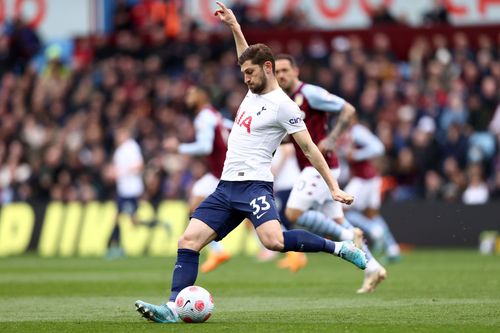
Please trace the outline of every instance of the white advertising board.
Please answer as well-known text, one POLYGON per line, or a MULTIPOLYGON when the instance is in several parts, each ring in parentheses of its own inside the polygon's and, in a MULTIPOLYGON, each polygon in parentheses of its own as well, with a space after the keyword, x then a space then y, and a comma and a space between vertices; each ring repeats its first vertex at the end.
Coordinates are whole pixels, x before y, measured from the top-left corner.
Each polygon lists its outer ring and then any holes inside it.
POLYGON ((94 31, 97 25, 97 6, 99 2, 108 0, 0 0, 0 24, 11 20, 15 17, 21 16, 23 20, 36 29, 44 39, 70 38, 75 36, 86 35, 94 31))

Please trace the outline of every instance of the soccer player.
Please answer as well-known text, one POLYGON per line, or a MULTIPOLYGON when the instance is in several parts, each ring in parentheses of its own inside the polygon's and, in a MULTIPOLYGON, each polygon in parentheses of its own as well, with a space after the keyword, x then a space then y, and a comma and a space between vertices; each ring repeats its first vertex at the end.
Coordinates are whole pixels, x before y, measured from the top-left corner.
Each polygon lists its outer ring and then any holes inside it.
POLYGON ((116 130, 115 137, 116 148, 113 157, 113 163, 110 171, 111 177, 115 179, 117 192, 117 203, 118 211, 115 218, 115 223, 109 243, 107 257, 111 259, 123 256, 123 251, 120 244, 120 236, 119 217, 123 214, 128 215, 135 226, 139 224, 136 213, 138 206, 138 201, 144 190, 144 185, 142 175, 144 164, 140 147, 136 141, 132 138, 131 129, 127 127, 120 127, 116 130))
MULTIPOLYGON (((353 125, 342 140, 348 148, 343 149, 345 157, 350 167, 351 178, 345 189, 356 196, 356 201, 350 206, 344 206, 346 212, 346 216, 353 225, 362 229, 367 236, 371 238, 374 244, 381 244, 375 247, 384 247, 388 261, 395 261, 399 260, 400 254, 400 249, 386 222, 380 214, 379 210, 381 202, 381 187, 382 181, 379 173, 373 162, 374 159, 384 154, 384 147, 382 142, 366 127, 353 119, 353 125)), ((366 273, 370 271, 367 268, 366 273)))
MULTIPOLYGON (((176 137, 171 137, 165 140, 163 146, 168 152, 174 152, 196 156, 206 156, 208 164, 209 171, 194 184, 191 193, 189 201, 190 214, 199 206, 204 199, 214 192, 221 176, 227 148, 227 140, 229 133, 228 129, 233 124, 231 120, 226 119, 211 105, 210 98, 210 94, 207 88, 199 85, 193 85, 187 89, 185 97, 185 105, 195 113, 194 125, 196 133, 196 140, 191 143, 180 143, 176 137)), ((230 259, 230 254, 225 251, 221 243, 215 242, 210 243, 211 251, 206 261, 200 267, 201 272, 206 273, 215 269, 216 267, 230 259)))
MULTIPOLYGON (((342 204, 331 199, 326 184, 320 179, 320 175, 300 149, 296 149, 297 157, 302 171, 295 183, 286 206, 286 216, 290 222, 320 235, 324 235, 341 240, 353 240, 358 246, 363 247, 369 259, 363 285, 357 293, 371 292, 374 288, 364 288, 364 286, 376 286, 386 275, 385 270, 371 254, 363 242, 361 230, 352 227, 344 217, 342 204)), ((330 93, 321 87, 305 83, 299 80, 299 69, 292 56, 284 54, 276 56, 276 77, 281 87, 298 105, 305 115, 304 121, 311 130, 313 143, 324 146, 335 140, 349 127, 355 115, 355 108, 343 99, 330 93), (340 113, 336 126, 328 134, 328 115, 333 112, 340 113)), ((325 158, 335 179, 339 177, 340 171, 338 158, 332 149, 324 149, 325 158)), ((289 262, 287 267, 299 267, 304 266, 304 259, 299 256, 291 256, 286 258, 289 262)), ((294 142, 296 148, 298 143, 294 142)))
POLYGON ((361 269, 366 269, 366 255, 350 241, 334 242, 303 230, 282 231, 273 197, 271 165, 273 153, 287 133, 293 136, 301 149, 324 178, 334 199, 340 202, 348 204, 352 203, 353 197, 341 190, 331 174, 328 166, 317 146, 313 143, 301 116, 300 109, 280 88, 276 80, 274 58, 269 47, 262 44, 248 46, 233 12, 222 3, 216 2, 220 8, 216 13, 220 20, 231 28, 236 45, 239 64, 249 91, 240 105, 228 142, 228 149, 221 179, 217 188, 193 213, 189 224, 179 240, 177 261, 174 267, 170 298, 167 304, 155 305, 139 301, 135 302, 136 309, 146 318, 156 322, 169 323, 178 321, 174 301, 177 295, 182 289, 195 283, 198 267, 199 251, 212 240, 221 240, 246 218, 250 219, 262 244, 270 250, 279 251, 326 252, 340 257, 352 263, 361 269))

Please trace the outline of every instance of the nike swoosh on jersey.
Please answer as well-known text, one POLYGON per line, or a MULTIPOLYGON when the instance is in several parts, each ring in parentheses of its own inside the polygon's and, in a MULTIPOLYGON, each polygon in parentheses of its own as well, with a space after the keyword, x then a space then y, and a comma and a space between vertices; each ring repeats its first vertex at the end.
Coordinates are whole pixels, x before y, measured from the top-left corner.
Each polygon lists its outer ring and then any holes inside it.
POLYGON ((256 216, 258 220, 259 219, 261 218, 261 217, 267 213, 267 211, 261 214, 256 216))

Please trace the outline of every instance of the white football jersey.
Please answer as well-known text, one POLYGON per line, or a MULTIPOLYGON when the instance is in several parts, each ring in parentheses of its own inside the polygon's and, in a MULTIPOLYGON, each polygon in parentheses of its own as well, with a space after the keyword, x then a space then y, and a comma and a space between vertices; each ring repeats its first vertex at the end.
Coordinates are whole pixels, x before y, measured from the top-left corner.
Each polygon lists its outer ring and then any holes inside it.
POLYGON ((143 163, 143 159, 140 147, 136 141, 131 138, 120 145, 116 150, 114 154, 113 159, 117 174, 117 191, 119 196, 126 197, 138 197, 143 193, 144 187, 142 176, 142 172, 131 171, 131 168, 143 163))
POLYGON ((248 92, 241 104, 236 116, 235 121, 228 140, 228 149, 221 180, 233 181, 256 180, 273 182, 273 177, 271 170, 271 165, 273 154, 286 134, 292 134, 306 129, 303 119, 303 115, 296 103, 292 101, 282 89, 278 88, 268 93, 260 95, 248 92))

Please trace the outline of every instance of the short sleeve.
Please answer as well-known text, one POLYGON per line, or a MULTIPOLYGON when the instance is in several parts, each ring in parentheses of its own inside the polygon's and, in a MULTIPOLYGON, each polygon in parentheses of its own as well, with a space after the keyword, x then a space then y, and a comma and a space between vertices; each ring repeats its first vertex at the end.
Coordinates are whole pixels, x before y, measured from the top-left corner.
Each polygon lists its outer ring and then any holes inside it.
POLYGON ((281 126, 287 130, 287 134, 291 134, 307 129, 305 124, 303 120, 303 113, 298 106, 298 105, 291 100, 281 103, 278 112, 278 121, 281 126))
POLYGON ((216 117, 211 111, 207 110, 203 110, 195 119, 194 124, 196 131, 213 131, 217 125, 217 119, 216 117))
POLYGON ((318 86, 307 84, 302 88, 302 92, 307 99, 311 107, 315 109, 320 110, 327 112, 340 112, 343 108, 346 102, 343 98, 337 96, 318 86))

